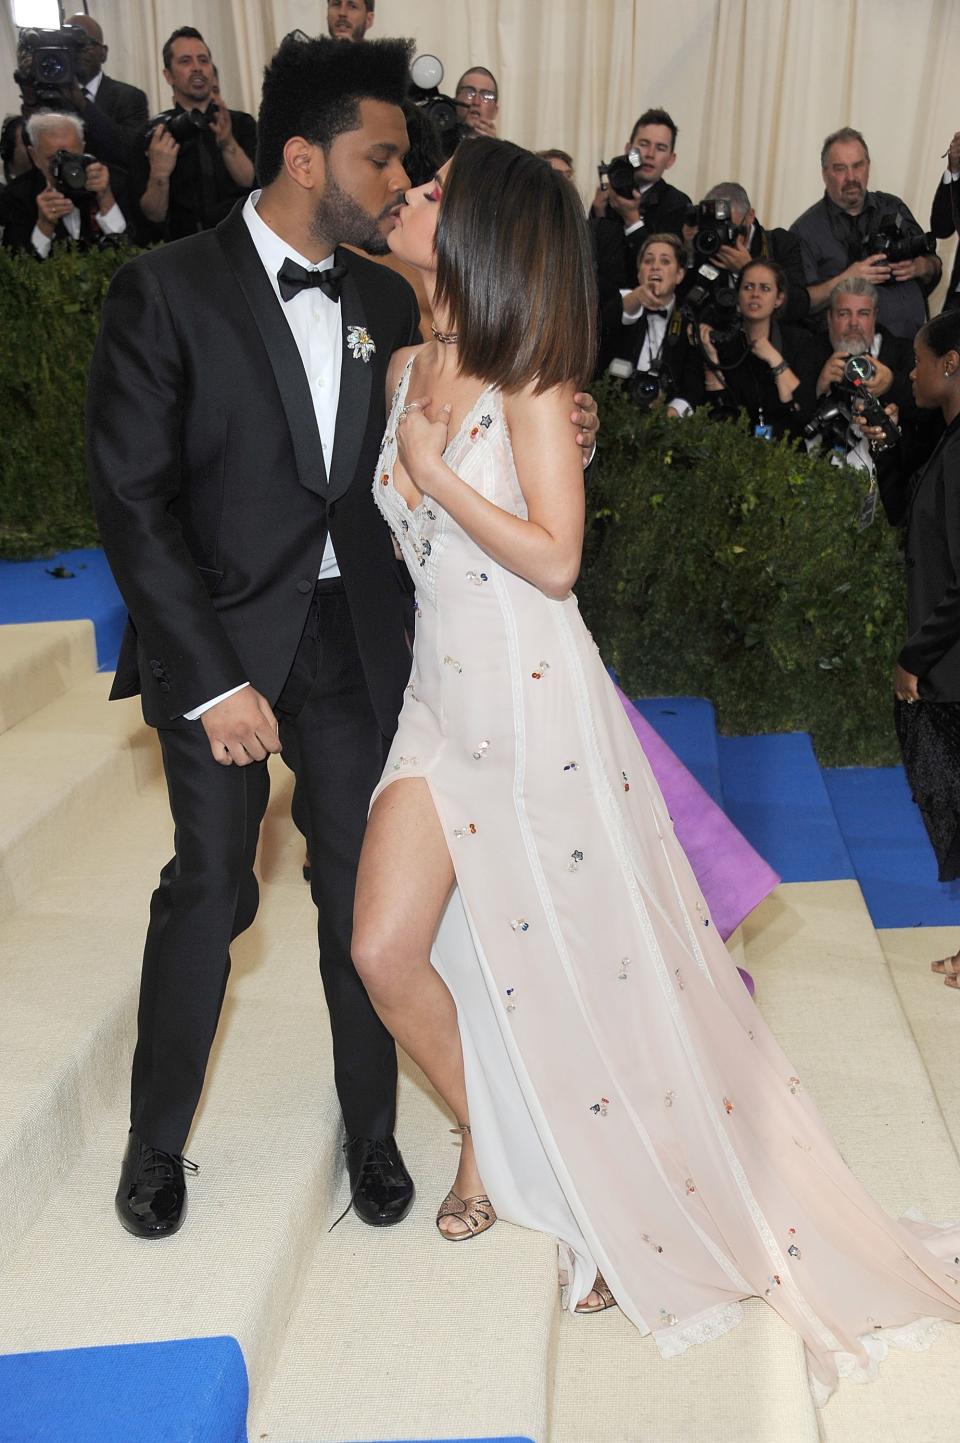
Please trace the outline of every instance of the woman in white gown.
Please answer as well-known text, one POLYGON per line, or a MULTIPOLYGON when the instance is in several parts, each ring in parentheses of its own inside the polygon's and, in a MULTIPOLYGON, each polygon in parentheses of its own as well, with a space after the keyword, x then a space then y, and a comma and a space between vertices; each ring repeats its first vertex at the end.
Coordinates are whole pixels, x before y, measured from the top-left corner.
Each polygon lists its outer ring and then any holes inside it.
POLYGON ((960 1230, 890 1219, 850 1174, 794 1071, 750 1000, 709 915, 657 787, 570 590, 579 567, 585 505, 580 460, 568 420, 572 395, 591 368, 594 306, 591 256, 578 198, 567 180, 531 154, 505 142, 478 139, 463 145, 434 181, 411 192, 390 249, 422 270, 434 303, 435 341, 396 356, 387 382, 394 394, 374 490, 418 590, 413 669, 392 751, 372 803, 356 891, 354 958, 380 1016, 447 1102, 464 1137, 459 1169, 437 1225, 450 1240, 468 1241, 501 1217, 557 1235, 570 1279, 568 1307, 593 1312, 612 1301, 669 1356, 724 1332, 739 1320, 744 1297, 764 1297, 805 1339, 817 1400, 827 1397, 839 1373, 868 1375, 889 1341, 921 1346, 939 1318, 960 1321, 960 1230))

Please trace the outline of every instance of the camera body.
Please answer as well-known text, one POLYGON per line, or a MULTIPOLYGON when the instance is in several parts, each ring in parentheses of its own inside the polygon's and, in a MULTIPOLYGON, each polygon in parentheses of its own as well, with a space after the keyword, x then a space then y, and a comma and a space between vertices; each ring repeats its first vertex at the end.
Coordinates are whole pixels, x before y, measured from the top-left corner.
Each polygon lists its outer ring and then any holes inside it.
POLYGON ((70 200, 74 200, 90 192, 87 183, 87 171, 89 166, 96 163, 96 157, 87 153, 79 154, 61 148, 52 156, 49 166, 52 185, 60 194, 70 200))
POLYGON ((936 254, 936 239, 931 231, 918 235, 905 231, 903 216, 897 212, 882 216, 876 230, 868 235, 863 242, 861 258, 881 252, 890 263, 936 254))
POLYGON ((460 117, 460 110, 452 97, 441 93, 439 88, 444 76, 444 70, 439 58, 424 53, 413 60, 410 71, 409 99, 428 114, 437 131, 444 156, 449 159, 469 130, 460 117))
POLYGON ((159 113, 149 121, 144 136, 145 146, 149 144, 156 126, 162 124, 178 145, 185 145, 196 139, 199 133, 210 128, 212 122, 219 113, 219 107, 215 102, 211 102, 205 111, 199 109, 185 110, 169 109, 159 113))
POLYGON ((813 415, 803 428, 803 435, 806 440, 820 439, 829 448, 848 449, 848 433, 857 414, 863 417, 870 426, 883 428, 883 444, 874 444, 873 449, 878 452, 888 449, 897 443, 899 431, 885 411, 881 401, 865 388, 865 382, 876 374, 876 367, 870 355, 850 356, 844 367, 843 380, 832 384, 820 401, 813 415))
POLYGON ((603 188, 605 179, 610 188, 624 199, 633 200, 635 191, 640 188, 642 172, 642 159, 638 149, 632 148, 624 155, 615 157, 608 163, 601 161, 598 170, 603 188))
POLYGON ((684 294, 682 308, 685 319, 692 323, 698 334, 701 323, 708 325, 718 343, 731 342, 742 334, 736 291, 727 272, 722 271, 705 260, 696 268, 694 283, 684 294))
POLYGON ((738 237, 747 235, 745 226, 733 224, 730 201, 725 199, 712 199, 687 207, 683 225, 697 229, 692 241, 692 247, 695 257, 707 260, 713 258, 722 247, 734 245, 738 237))
POLYGON ((74 109, 68 97, 78 79, 77 64, 80 52, 86 47, 88 36, 79 26, 65 26, 58 30, 45 30, 29 26, 19 31, 17 47, 17 67, 12 78, 19 87, 25 110, 32 111, 39 108, 74 109))

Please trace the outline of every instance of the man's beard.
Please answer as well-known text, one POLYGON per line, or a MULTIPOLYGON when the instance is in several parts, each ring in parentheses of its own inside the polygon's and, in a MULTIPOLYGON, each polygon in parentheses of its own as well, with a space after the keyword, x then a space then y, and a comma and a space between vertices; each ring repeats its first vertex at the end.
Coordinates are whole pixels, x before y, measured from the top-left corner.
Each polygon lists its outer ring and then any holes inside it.
POLYGON ((862 332, 857 332, 856 334, 850 333, 842 337, 839 345, 836 349, 849 356, 859 356, 868 352, 869 347, 862 332))
POLYGON ((338 40, 347 40, 353 43, 357 43, 361 41, 365 34, 366 27, 362 22, 346 31, 345 31, 333 25, 328 25, 328 31, 331 39, 338 40))
POLYGON ((322 193, 318 199, 310 224, 310 232, 314 239, 335 244, 350 244, 372 255, 385 255, 389 249, 385 236, 379 231, 379 224, 398 202, 399 198, 377 217, 370 215, 339 187, 332 177, 328 176, 322 193))

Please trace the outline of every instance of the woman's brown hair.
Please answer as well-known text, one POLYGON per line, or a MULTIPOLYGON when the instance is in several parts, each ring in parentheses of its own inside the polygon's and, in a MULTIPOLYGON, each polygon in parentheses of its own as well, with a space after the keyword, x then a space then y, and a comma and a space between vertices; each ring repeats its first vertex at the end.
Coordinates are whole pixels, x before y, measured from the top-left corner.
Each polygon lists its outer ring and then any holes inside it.
POLYGON ((445 310, 457 336, 461 371, 510 392, 534 382, 535 394, 565 383, 583 384, 593 373, 596 348, 596 285, 587 223, 577 193, 566 178, 539 157, 509 142, 482 137, 461 142, 446 178, 436 231, 437 277, 434 303, 445 310))
POLYGON ((672 251, 679 267, 686 270, 687 259, 683 242, 680 237, 673 233, 661 232, 652 234, 645 238, 638 252, 638 262, 652 245, 659 244, 669 247, 672 251))

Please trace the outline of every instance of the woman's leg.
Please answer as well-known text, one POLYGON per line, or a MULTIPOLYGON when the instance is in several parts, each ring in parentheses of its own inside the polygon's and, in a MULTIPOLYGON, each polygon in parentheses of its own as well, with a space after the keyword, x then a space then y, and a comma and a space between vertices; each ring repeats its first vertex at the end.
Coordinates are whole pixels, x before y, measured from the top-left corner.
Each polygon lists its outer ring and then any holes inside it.
MULTIPOLYGON (((469 1123, 461 1046, 455 1005, 450 992, 430 962, 430 953, 442 912, 454 883, 454 869, 427 783, 418 777, 394 781, 376 800, 368 822, 357 876, 353 937, 353 960, 378 1015, 401 1047, 423 1071, 460 1124, 469 1123)), ((461 1198, 483 1194, 470 1135, 465 1133, 454 1189, 461 1198)), ((441 1229, 452 1236, 469 1231, 462 1221, 450 1216, 441 1220, 441 1229)))

